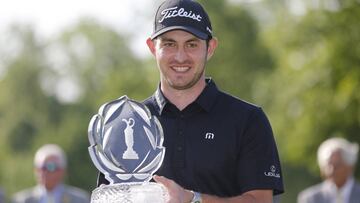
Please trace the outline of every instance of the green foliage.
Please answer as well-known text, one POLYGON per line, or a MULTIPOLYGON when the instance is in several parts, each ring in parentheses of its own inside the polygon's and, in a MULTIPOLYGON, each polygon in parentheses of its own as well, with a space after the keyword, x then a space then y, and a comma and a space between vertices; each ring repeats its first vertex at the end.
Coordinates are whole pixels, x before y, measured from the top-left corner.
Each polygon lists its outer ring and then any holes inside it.
POLYGON ((272 86, 268 86, 269 93, 271 88, 282 92, 281 96, 273 93, 274 97, 268 101, 275 111, 282 107, 284 113, 281 118, 279 117, 281 133, 288 135, 281 137, 287 145, 288 150, 296 149, 297 153, 284 153, 289 160, 306 162, 305 158, 313 154, 318 144, 326 138, 337 135, 344 136, 354 141, 359 141, 355 133, 359 130, 359 91, 355 91, 359 88, 358 80, 360 75, 357 50, 348 49, 360 41, 359 35, 353 33, 359 33, 356 19, 360 13, 359 7, 345 9, 337 13, 322 11, 316 11, 309 14, 301 21, 296 24, 290 25, 284 28, 291 31, 280 36, 276 30, 272 35, 276 37, 275 49, 282 49, 278 57, 279 66, 270 79, 275 82, 272 86))
MULTIPOLYGON (((35 151, 42 145, 48 143, 56 143, 63 147, 68 155, 68 175, 66 182, 91 191, 95 187, 97 172, 88 155, 87 127, 91 118, 97 111, 101 104, 125 94, 133 98, 142 99, 146 98, 144 92, 148 95, 156 86, 146 77, 147 73, 152 74, 145 65, 133 56, 126 42, 125 37, 108 28, 86 18, 76 26, 65 31, 56 39, 49 41, 37 41, 37 35, 30 29, 18 29, 23 26, 18 26, 9 31, 14 40, 22 47, 13 58, 8 60, 4 77, 0 82, 0 144, 2 149, 0 156, 3 165, 0 176, 0 183, 6 183, 6 190, 9 194, 35 184, 32 161, 35 151), (81 89, 79 96, 72 101, 60 101, 58 87, 63 77, 70 77, 81 89)), ((72 91, 72 89, 65 89, 65 91, 72 91)))
MULTIPOLYGON (((272 31, 264 33, 269 45, 274 52, 277 63, 276 68, 269 78, 258 85, 262 89, 257 98, 265 102, 278 138, 283 163, 296 167, 306 169, 310 174, 298 177, 298 182, 305 178, 312 181, 302 185, 303 188, 318 181, 319 173, 316 160, 316 152, 320 143, 329 137, 338 136, 360 143, 358 133, 360 129, 360 86, 359 47, 354 45, 359 44, 360 36, 360 28, 357 20, 360 14, 360 8, 357 3, 336 12, 321 10, 315 10, 310 12, 305 16, 299 19, 290 17, 281 21, 272 31)), ((284 202, 295 202, 296 191, 292 190, 289 198, 284 202)), ((290 187, 294 181, 287 181, 290 187)))
POLYGON ((22 46, 19 46, 17 54, 12 61, 8 61, 6 75, 0 82, 0 140, 2 168, 0 176, 0 181, 7 184, 7 191, 12 191, 19 188, 16 184, 22 182, 27 186, 33 181, 32 174, 32 161, 30 153, 33 154, 33 145, 37 135, 41 133, 42 129, 46 129, 46 122, 49 117, 46 110, 48 106, 46 98, 42 91, 38 80, 40 71, 43 67, 41 50, 41 46, 36 40, 32 31, 27 28, 21 29, 15 26, 11 29, 12 34, 22 46))
POLYGON ((205 6, 209 12, 212 22, 214 34, 218 39, 219 45, 214 56, 210 61, 207 70, 208 75, 213 77, 220 87, 242 98, 250 101, 254 101, 255 87, 254 81, 263 76, 273 69, 273 62, 268 49, 263 44, 259 35, 259 31, 258 26, 254 18, 246 10, 239 6, 233 5, 225 1, 220 1, 215 0, 211 1, 206 1, 205 6))

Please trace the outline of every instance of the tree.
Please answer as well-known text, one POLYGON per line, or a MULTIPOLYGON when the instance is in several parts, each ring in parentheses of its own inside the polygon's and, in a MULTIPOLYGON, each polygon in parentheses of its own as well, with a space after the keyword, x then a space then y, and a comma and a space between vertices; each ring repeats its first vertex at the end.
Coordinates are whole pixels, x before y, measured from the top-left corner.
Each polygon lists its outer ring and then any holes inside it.
POLYGON ((211 19, 214 35, 219 41, 219 45, 214 56, 210 61, 207 68, 207 72, 209 76, 213 77, 218 84, 222 88, 246 100, 254 102, 257 89, 254 89, 257 80, 259 80, 273 69, 273 63, 269 50, 264 46, 259 34, 260 31, 255 18, 246 10, 240 5, 232 4, 227 1, 223 1, 211 0, 202 3, 208 12, 211 19))
MULTIPOLYGON (((11 60, 6 61, 5 74, 0 82, 0 134, 1 156, 3 164, 0 179, 3 182, 7 183, 9 192, 17 189, 21 186, 20 182, 24 182, 26 185, 33 182, 32 169, 32 158, 34 146, 37 142, 37 136, 45 132, 53 126, 51 111, 47 111, 52 108, 58 108, 59 104, 56 102, 51 103, 52 100, 43 93, 40 83, 41 73, 45 66, 42 60, 43 56, 43 45, 38 42, 34 32, 29 27, 13 26, 10 31, 13 40, 19 45, 16 53, 11 60)), ((50 130, 48 136, 52 135, 50 130)))
POLYGON ((359 35, 360 29, 358 21, 360 11, 358 3, 354 2, 351 6, 345 7, 338 11, 315 10, 308 12, 306 16, 299 18, 289 17, 283 20, 270 32, 265 33, 268 43, 276 57, 277 64, 274 72, 257 88, 264 89, 257 97, 264 101, 269 110, 274 129, 278 135, 278 143, 281 147, 281 155, 283 162, 290 168, 297 168, 298 172, 304 169, 304 176, 299 177, 293 176, 290 181, 300 183, 297 185, 292 185, 294 190, 290 189, 291 199, 285 200, 291 202, 295 201, 296 192, 308 185, 319 181, 319 173, 316 160, 316 152, 320 143, 331 136, 340 136, 359 143, 360 139, 358 135, 360 128, 360 99, 359 85, 360 73, 359 61, 360 61, 359 49, 354 45, 359 43, 360 39, 359 35))
POLYGON ((126 37, 114 31, 91 20, 83 20, 73 27, 61 33, 57 39, 44 40, 39 38, 31 28, 23 25, 16 26, 8 33, 18 45, 18 52, 12 57, 7 58, 5 65, 5 73, 0 81, 0 144, 1 148, 0 157, 3 164, 1 170, 0 181, 6 183, 6 189, 10 194, 21 189, 34 185, 35 181, 33 174, 33 157, 36 150, 42 145, 48 143, 55 143, 61 146, 67 154, 69 163, 67 183, 89 190, 93 189, 96 182, 97 170, 91 162, 87 149, 89 145, 87 135, 87 127, 92 115, 96 114, 101 104, 114 99, 124 94, 142 99, 145 97, 143 92, 147 90, 153 80, 148 79, 143 73, 149 72, 144 64, 134 57, 127 44, 126 37), (75 88, 79 88, 78 94, 67 100, 62 99, 61 94, 72 92, 75 88), (62 80, 73 82, 73 86, 63 86, 62 80))
POLYGON ((60 67, 66 70, 65 75, 70 76, 75 79, 82 89, 82 96, 72 104, 68 104, 66 109, 62 112, 63 116, 58 129, 59 136, 67 136, 67 140, 65 145, 69 154, 71 155, 69 172, 70 170, 69 182, 76 185, 85 187, 90 190, 94 188, 97 176, 95 167, 91 162, 87 150, 89 144, 87 136, 87 128, 92 116, 97 113, 100 106, 125 94, 134 99, 140 100, 144 99, 152 85, 147 73, 149 71, 142 62, 137 59, 132 53, 129 48, 126 40, 126 36, 121 35, 113 30, 89 19, 85 19, 72 29, 64 31, 56 41, 52 43, 57 49, 58 54, 64 56, 63 61, 68 61, 60 67), (83 45, 83 49, 78 47, 83 45))

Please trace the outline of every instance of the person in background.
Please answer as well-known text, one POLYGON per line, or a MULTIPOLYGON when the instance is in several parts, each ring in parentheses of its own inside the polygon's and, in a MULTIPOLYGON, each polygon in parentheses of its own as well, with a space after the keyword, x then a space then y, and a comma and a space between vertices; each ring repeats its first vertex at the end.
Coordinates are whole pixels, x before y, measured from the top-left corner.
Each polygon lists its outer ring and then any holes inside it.
POLYGON ((0 188, 0 203, 5 203, 5 199, 3 190, 0 188))
POLYGON ((74 187, 66 185, 62 182, 66 174, 67 163, 66 156, 64 152, 58 145, 52 144, 47 144, 38 149, 35 155, 34 161, 35 173, 36 178, 38 183, 35 187, 24 190, 17 193, 13 196, 12 201, 14 203, 89 203, 90 199, 89 194, 85 191, 81 189, 74 187))
MULTIPOLYGON (((209 17, 202 5, 193 0, 167 0, 159 6, 155 15, 154 32, 147 40, 147 44, 157 63, 160 74, 160 84, 154 94, 143 102, 150 110, 153 115, 159 118, 164 131, 164 144, 166 151, 163 163, 154 177, 155 181, 162 184, 167 188, 170 198, 169 202, 184 203, 194 202, 201 203, 220 202, 253 203, 271 203, 274 195, 283 193, 283 187, 280 162, 275 141, 269 121, 261 108, 230 95, 218 89, 213 79, 205 76, 205 66, 215 52, 218 42, 213 33, 209 17)), ((98 185, 109 184, 101 172, 98 179, 98 185)), ((226 67, 217 67, 226 71, 226 67)))
POLYGON ((354 172, 359 150, 358 144, 350 142, 342 138, 330 138, 322 143, 318 149, 317 155, 319 168, 324 181, 316 185, 310 187, 299 193, 298 198, 298 203, 360 203, 360 185, 354 178, 353 174, 354 172))

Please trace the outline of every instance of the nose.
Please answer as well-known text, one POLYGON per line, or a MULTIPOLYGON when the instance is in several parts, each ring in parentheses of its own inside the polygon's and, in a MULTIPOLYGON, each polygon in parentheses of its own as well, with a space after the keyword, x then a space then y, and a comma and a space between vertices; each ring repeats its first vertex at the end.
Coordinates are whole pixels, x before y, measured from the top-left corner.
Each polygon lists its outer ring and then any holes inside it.
POLYGON ((175 56, 174 58, 178 63, 182 63, 186 61, 187 59, 187 54, 185 50, 185 49, 180 47, 179 49, 178 47, 176 54, 175 52, 175 56))

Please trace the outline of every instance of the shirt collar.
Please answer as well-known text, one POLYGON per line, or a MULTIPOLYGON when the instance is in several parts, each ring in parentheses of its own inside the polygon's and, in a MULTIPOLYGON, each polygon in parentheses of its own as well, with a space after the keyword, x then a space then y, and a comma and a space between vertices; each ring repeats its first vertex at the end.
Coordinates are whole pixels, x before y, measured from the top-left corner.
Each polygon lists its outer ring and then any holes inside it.
POLYGON ((206 81, 206 86, 202 92, 199 96, 195 101, 198 104, 206 111, 208 112, 212 109, 211 108, 215 102, 219 91, 216 85, 212 79, 211 78, 207 78, 206 81))
POLYGON ((166 104, 169 103, 168 99, 164 96, 160 88, 160 83, 154 95, 155 101, 157 105, 159 114, 160 116, 166 104))
MULTIPOLYGON (((210 78, 206 78, 206 85, 204 89, 198 97, 194 102, 195 103, 196 103, 206 111, 209 112, 215 101, 217 94, 219 91, 214 81, 210 78)), ((170 102, 164 95, 161 90, 159 85, 154 95, 155 100, 158 107, 159 114, 160 116, 166 104, 170 103, 170 102)))

